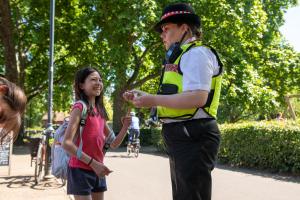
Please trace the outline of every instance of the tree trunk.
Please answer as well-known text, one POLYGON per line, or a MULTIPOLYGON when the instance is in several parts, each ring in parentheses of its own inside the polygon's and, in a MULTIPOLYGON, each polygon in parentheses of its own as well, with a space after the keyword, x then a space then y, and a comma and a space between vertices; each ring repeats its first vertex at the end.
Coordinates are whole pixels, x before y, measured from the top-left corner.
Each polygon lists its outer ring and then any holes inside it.
POLYGON ((20 127, 19 132, 16 139, 14 143, 15 145, 20 146, 24 145, 24 141, 23 141, 25 134, 24 136, 25 130, 25 122, 24 124, 25 120, 25 116, 23 115, 21 119, 22 122, 20 127))
POLYGON ((124 93, 120 91, 116 91, 114 92, 113 105, 113 129, 115 133, 118 133, 121 129, 122 128, 121 117, 125 116, 127 111, 125 105, 126 105, 124 99, 123 101, 122 93, 124 93))
MULTIPOLYGON (((0 36, 4 49, 5 72, 6 78, 11 81, 17 84, 18 85, 20 85, 19 79, 19 75, 17 67, 16 54, 16 52, 14 40, 13 25, 10 6, 9 4, 9 0, 0 0, 0 36)), ((22 144, 23 142, 24 120, 24 116, 22 116, 22 124, 16 141, 15 144, 22 144)), ((21 85, 22 89, 23 87, 23 82, 21 85)))
POLYGON ((9 2, 9 0, 0 0, 0 35, 2 43, 4 47, 5 68, 6 78, 11 81, 15 83, 19 84, 17 65, 16 58, 16 52, 14 43, 13 26, 10 7, 9 2))
POLYGON ((19 48, 21 48, 19 45, 18 53, 19 57, 18 55, 19 63, 19 85, 25 92, 25 78, 26 72, 25 74, 26 62, 26 57, 22 55, 22 49, 19 48))

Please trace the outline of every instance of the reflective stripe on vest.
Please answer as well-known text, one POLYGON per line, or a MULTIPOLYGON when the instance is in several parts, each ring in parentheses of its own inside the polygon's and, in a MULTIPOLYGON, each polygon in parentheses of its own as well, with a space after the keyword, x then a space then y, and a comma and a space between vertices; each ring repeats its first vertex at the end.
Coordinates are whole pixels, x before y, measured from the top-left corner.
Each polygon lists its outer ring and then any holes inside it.
MULTIPOLYGON (((159 90, 159 94, 165 95, 169 95, 173 94, 182 93, 182 87, 183 85, 182 80, 183 76, 181 73, 178 65, 183 54, 191 48, 195 46, 201 46, 200 42, 196 41, 196 42, 191 43, 180 46, 183 50, 182 54, 177 58, 174 64, 166 64, 164 67, 164 71, 162 81, 159 90)), ((214 50, 212 52, 216 55, 220 68, 220 73, 217 75, 212 77, 211 88, 209 93, 208 98, 206 105, 202 109, 206 112, 212 117, 216 118, 218 105, 219 105, 219 101, 221 88, 222 74, 222 64, 220 61, 218 56, 214 50)), ((199 108, 187 109, 176 109, 158 106, 157 108, 158 116, 161 119, 167 118, 168 119, 189 119, 193 117, 197 112, 199 108)))

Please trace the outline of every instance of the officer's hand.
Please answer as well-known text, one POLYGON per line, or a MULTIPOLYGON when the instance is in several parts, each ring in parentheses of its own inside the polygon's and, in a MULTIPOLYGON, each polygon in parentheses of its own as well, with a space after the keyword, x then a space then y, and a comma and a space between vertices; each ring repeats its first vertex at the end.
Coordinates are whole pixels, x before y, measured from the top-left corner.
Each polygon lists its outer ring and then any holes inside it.
POLYGON ((127 101, 132 101, 134 97, 134 92, 132 91, 127 91, 123 93, 123 98, 127 101))
POLYGON ((155 100, 155 96, 154 95, 150 95, 150 94, 145 93, 141 96, 134 97, 133 101, 132 102, 135 107, 151 107, 156 106, 155 100))
POLYGON ((132 90, 131 92, 133 93, 134 97, 134 98, 142 96, 149 95, 149 94, 140 90, 132 90))

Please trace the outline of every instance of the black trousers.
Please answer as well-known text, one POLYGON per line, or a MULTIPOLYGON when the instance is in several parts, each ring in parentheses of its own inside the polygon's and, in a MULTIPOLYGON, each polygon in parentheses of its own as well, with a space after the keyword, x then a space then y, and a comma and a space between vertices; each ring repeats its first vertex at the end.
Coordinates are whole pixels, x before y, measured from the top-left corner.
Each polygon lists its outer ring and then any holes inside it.
POLYGON ((215 119, 197 119, 183 122, 169 123, 163 125, 162 133, 169 157, 172 184, 173 200, 211 200, 211 186, 212 188, 211 172, 214 168, 220 141, 220 133, 215 119))

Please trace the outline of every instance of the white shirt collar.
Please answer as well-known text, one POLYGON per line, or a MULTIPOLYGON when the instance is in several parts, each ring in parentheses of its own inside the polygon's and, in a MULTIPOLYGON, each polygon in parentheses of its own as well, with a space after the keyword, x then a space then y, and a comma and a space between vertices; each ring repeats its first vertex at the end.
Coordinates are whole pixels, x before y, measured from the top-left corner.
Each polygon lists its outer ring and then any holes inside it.
POLYGON ((189 38, 182 43, 182 45, 189 43, 196 40, 196 37, 192 36, 194 37, 189 38))

